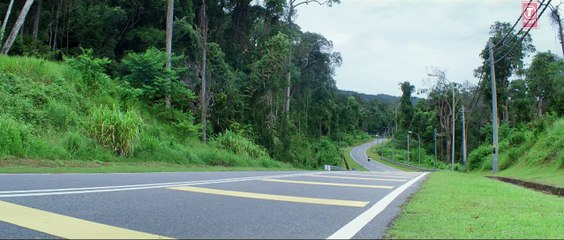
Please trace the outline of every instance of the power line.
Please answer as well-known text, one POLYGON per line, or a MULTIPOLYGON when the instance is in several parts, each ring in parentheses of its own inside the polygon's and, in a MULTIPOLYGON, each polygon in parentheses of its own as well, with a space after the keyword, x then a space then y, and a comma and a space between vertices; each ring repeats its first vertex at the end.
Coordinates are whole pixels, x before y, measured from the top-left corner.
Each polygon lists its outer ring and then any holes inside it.
POLYGON ((475 108, 477 104, 478 100, 479 102, 480 97, 476 98, 481 89, 481 83, 483 78, 486 71, 486 67, 483 67, 479 79, 478 86, 473 95, 471 103, 472 103, 470 108, 468 111, 472 112, 475 108))
MULTIPOLYGON (((494 49, 499 47, 504 44, 504 41, 509 35, 513 30, 515 30, 516 25, 518 24, 524 14, 524 12, 522 12, 518 19, 515 22, 511 28, 504 36, 494 47, 494 49)), ((529 3, 528 3, 526 8, 528 8, 532 2, 534 0, 529 0, 529 3)), ((520 28, 522 29, 519 31, 520 33, 523 28, 520 28)), ((514 35, 511 40, 515 37, 514 35)), ((543 1, 544 3, 544 0, 543 1)))
MULTIPOLYGON (((514 50, 524 39, 529 33, 532 28, 529 28, 525 33, 519 40, 516 44, 515 44, 501 57, 494 62, 494 64, 497 63, 502 60, 514 50)), ((539 15, 535 20, 533 24, 536 24, 538 21, 550 4, 552 0, 548 0, 548 2, 544 7, 540 14, 539 15)), ((545 2, 544 0, 542 4, 541 2, 541 7, 544 2, 545 2)), ((523 26, 522 30, 524 28, 523 26)))
MULTIPOLYGON (((473 95, 471 103, 472 103, 470 108, 469 111, 473 111, 475 108, 480 98, 481 97, 475 98, 478 94, 482 87, 481 83, 483 79, 483 77, 486 72, 486 67, 487 65, 483 66, 485 67, 482 67, 482 71, 479 78, 478 86, 476 90, 473 95)), ((505 44, 505 40, 515 29, 515 28, 524 15, 524 12, 522 12, 517 19, 511 28, 503 37, 493 48, 497 48, 505 44)), ((512 41, 524 28, 523 26, 517 33, 517 34, 513 35, 511 39, 508 41, 512 41)), ((526 7, 527 8, 530 6, 533 0, 529 0, 526 7)), ((488 61, 489 61, 489 58, 485 61, 486 65, 488 61)), ((541 6, 546 1, 544 0, 541 4, 541 6)))

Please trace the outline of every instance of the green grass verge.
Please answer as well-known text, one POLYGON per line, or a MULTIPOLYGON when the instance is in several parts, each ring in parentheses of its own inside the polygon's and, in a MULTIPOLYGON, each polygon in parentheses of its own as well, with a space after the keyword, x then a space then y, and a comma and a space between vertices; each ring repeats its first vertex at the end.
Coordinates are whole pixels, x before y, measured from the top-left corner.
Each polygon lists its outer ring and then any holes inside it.
POLYGON ((162 162, 109 162, 89 161, 55 160, 24 160, 20 159, 16 162, 12 161, 0 165, 0 173, 123 173, 146 172, 183 172, 222 171, 289 171, 304 170, 291 167, 284 167, 275 169, 262 167, 234 167, 212 166, 202 166, 186 165, 162 162))
POLYGON ((368 170, 358 163, 351 158, 350 154, 352 150, 353 147, 348 147, 344 152, 345 158, 346 158, 350 168, 353 169, 357 169, 360 171, 368 171, 368 170))
POLYGON ((561 221, 564 217, 564 199, 552 195, 548 195, 506 183, 489 179, 479 176, 457 173, 438 172, 431 174, 419 191, 403 208, 401 214, 387 231, 385 238, 432 238, 436 239, 471 238, 562 238, 564 233, 564 226, 561 221))
MULTIPOLYGON (((553 186, 558 187, 564 187, 564 169, 556 168, 551 168, 544 166, 527 166, 517 167, 517 166, 505 170, 498 173, 497 177, 498 176, 506 177, 526 181, 539 183, 553 186)), ((480 176, 493 176, 492 171, 482 171, 478 172, 473 172, 471 173, 480 176)))
POLYGON ((381 159, 379 154, 373 152, 372 150, 377 148, 380 145, 376 145, 372 147, 367 149, 366 153, 370 158, 383 164, 400 170, 402 171, 411 172, 417 171, 416 170, 402 166, 402 165, 395 164, 381 159))

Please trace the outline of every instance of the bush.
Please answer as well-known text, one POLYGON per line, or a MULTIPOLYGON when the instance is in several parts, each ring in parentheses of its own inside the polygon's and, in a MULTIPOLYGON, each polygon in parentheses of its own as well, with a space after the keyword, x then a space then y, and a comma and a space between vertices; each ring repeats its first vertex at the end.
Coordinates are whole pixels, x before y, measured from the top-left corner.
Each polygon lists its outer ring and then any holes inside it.
POLYGON ((10 155, 23 156, 25 153, 26 147, 29 143, 31 135, 30 127, 12 119, 4 116, 0 116, 0 155, 10 155))
POLYGON ((49 123, 51 125, 60 130, 64 130, 71 126, 75 126, 78 122, 78 114, 69 107, 68 106, 56 101, 51 101, 47 106, 44 111, 45 118, 49 123))
POLYGON ((126 113, 122 113, 119 109, 111 109, 107 107, 101 107, 92 109, 90 119, 90 127, 88 130, 89 134, 102 146, 109 149, 119 156, 132 156, 136 141, 138 140, 143 123, 142 119, 133 111, 127 111, 126 113))
POLYGON ((341 161, 339 148, 336 144, 331 141, 326 139, 322 139, 314 145, 315 156, 316 158, 317 166, 327 165, 338 166, 342 166, 342 161, 341 161))
POLYGON ((518 148, 510 148, 507 152, 507 154, 503 162, 502 161, 499 167, 499 170, 504 170, 510 167, 513 163, 517 162, 517 160, 521 155, 523 152, 518 148))
POLYGON ((519 145, 524 143, 526 139, 525 136, 526 135, 522 132, 516 131, 518 132, 514 132, 509 138, 509 142, 511 146, 519 146, 519 145))
POLYGON ((75 58, 65 58, 65 62, 69 65, 77 70, 82 73, 83 79, 91 86, 98 86, 101 82, 103 83, 110 80, 109 76, 105 73, 105 69, 112 61, 107 58, 94 58, 92 49, 81 49, 83 53, 75 58))
POLYGON ((233 153, 247 156, 256 159, 265 157, 269 157, 267 150, 260 146, 247 139, 242 136, 228 130, 224 133, 223 133, 212 139, 213 140, 209 143, 213 146, 229 151, 233 153))
POLYGON ((493 154, 493 149, 491 145, 487 144, 483 144, 478 147, 471 152, 468 157, 467 162, 467 171, 471 171, 476 169, 483 165, 484 160, 493 154))
POLYGON ((149 48, 145 53, 129 53, 122 61, 121 66, 123 73, 123 79, 127 81, 131 87, 141 90, 141 97, 148 103, 153 103, 163 100, 166 92, 170 92, 167 83, 167 78, 175 78, 174 73, 165 67, 167 60, 166 52, 153 48, 149 48))

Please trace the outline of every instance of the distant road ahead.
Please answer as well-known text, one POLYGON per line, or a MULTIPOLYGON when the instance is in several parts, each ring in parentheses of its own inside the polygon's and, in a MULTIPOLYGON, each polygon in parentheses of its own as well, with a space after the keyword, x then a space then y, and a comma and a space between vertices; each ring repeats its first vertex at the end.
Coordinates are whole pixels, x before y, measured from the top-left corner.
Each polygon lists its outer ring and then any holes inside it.
POLYGON ((381 139, 377 139, 373 141, 356 147, 351 150, 350 154, 353 160, 354 160, 367 169, 371 171, 390 172, 402 172, 402 171, 386 165, 373 160, 369 162, 367 160, 368 156, 366 154, 367 149, 375 145, 383 143, 381 139))

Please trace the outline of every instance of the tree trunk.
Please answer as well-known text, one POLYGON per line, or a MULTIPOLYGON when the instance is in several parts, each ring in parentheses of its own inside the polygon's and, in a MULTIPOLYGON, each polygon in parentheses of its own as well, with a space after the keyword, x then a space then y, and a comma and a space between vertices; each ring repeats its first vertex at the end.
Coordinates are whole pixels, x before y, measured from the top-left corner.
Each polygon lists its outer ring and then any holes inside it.
POLYGON ((289 2, 289 11, 287 19, 289 25, 290 31, 290 36, 289 36, 291 40, 290 49, 288 56, 288 69, 286 85, 286 89, 284 101, 284 111, 286 116, 290 115, 289 114, 290 106, 290 102, 291 80, 291 76, 292 54, 291 48, 292 44, 292 28, 293 30, 292 16, 294 12, 294 8, 293 1, 291 0, 289 2))
POLYGON ((11 8, 12 10, 14 0, 11 0, 10 2, 3 22, 2 25, 0 32, 0 46, 3 40, 4 34, 9 17, 11 13, 11 8))
POLYGON ((11 48, 20 29, 24 23, 26 17, 34 1, 35 0, 27 0, 24 5, 13 28, 4 45, 2 48, 1 53, 4 54, 8 54, 8 53, 11 48))
MULTIPOLYGON (((173 22, 174 0, 168 0, 167 16, 166 23, 166 46, 167 58, 166 67, 170 72, 171 70, 172 52, 172 42, 173 22)), ((165 101, 165 106, 168 110, 171 106, 171 99, 170 95, 171 89, 171 80, 170 76, 167 76, 167 81, 165 101)))
POLYGON ((559 38, 561 45, 563 57, 564 57, 564 39, 562 23, 559 13, 558 16, 558 21, 557 25, 558 23, 559 34, 559 38))
POLYGON ((509 111, 508 102, 509 101, 505 101, 503 108, 504 109, 503 116, 504 120, 503 118, 504 123, 508 123, 509 121, 509 114, 508 109, 509 111))
POLYGON ((559 13, 559 9, 560 3, 559 5, 555 7, 551 6, 551 16, 553 23, 555 23, 557 25, 558 29, 558 33, 557 35, 561 45, 563 57, 564 57, 564 36, 561 18, 559 13))
POLYGON ((202 113, 201 117, 202 127, 202 138, 204 145, 207 141, 207 96, 206 92, 207 84, 206 79, 207 71, 206 73, 207 61, 207 33, 208 29, 207 22, 206 9, 206 5, 205 0, 202 0, 202 4, 200 12, 200 20, 202 39, 202 71, 201 75, 202 79, 201 96, 201 103, 202 113))
POLYGON ((40 21, 40 17, 42 4, 42 0, 38 0, 35 11, 34 22, 32 36, 34 41, 36 41, 38 37, 38 33, 40 21))
POLYGON ((69 46, 69 36, 71 19, 72 3, 74 1, 69 1, 68 12, 67 24, 66 37, 66 48, 68 52, 69 46))
POLYGON ((62 5, 62 1, 64 0, 60 0, 58 5, 57 8, 55 24, 55 28, 53 44, 52 49, 53 51, 57 49, 57 43, 59 31, 59 23, 61 11, 62 5))
POLYGON ((559 21, 557 22, 558 28, 558 37, 560 40, 560 45, 562 48, 562 57, 564 57, 564 33, 562 31, 562 19, 560 19, 560 15, 557 10, 556 13, 556 19, 559 21))

